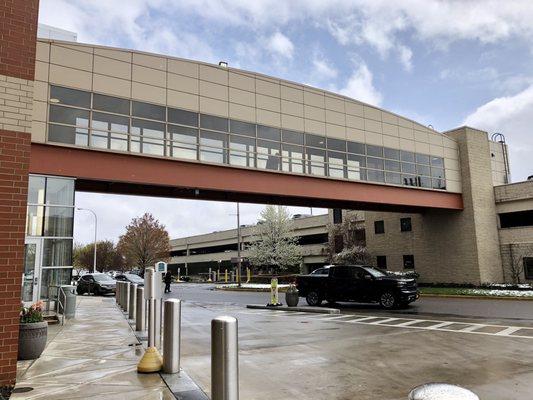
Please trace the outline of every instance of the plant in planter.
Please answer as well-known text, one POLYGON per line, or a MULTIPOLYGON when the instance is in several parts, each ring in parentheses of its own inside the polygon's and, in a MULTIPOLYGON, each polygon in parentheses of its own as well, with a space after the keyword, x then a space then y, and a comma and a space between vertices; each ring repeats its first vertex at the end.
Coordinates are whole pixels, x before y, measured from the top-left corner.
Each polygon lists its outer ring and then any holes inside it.
POLYGON ((26 360, 38 358, 44 350, 47 339, 47 330, 48 326, 47 322, 43 320, 42 310, 43 302, 39 301, 28 307, 21 306, 20 319, 19 339, 18 358, 20 360, 26 360))
POLYGON ((299 299, 299 292, 295 284, 291 283, 288 288, 285 294, 286 303, 288 307, 295 307, 298 305, 299 299))

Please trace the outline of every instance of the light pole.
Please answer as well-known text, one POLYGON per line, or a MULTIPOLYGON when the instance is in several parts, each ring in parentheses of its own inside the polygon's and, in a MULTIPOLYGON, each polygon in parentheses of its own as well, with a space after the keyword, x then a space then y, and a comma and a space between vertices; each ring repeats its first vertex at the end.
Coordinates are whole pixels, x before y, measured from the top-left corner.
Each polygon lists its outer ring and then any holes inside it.
POLYGON ((240 218, 240 212, 239 203, 237 203, 237 251, 238 263, 237 261, 238 269, 238 287, 241 287, 241 239, 240 218))
POLYGON ((94 216, 95 220, 94 241, 94 246, 93 265, 93 273, 96 273, 97 271, 96 267, 97 265, 96 257, 97 253, 97 216, 95 212, 93 210, 85 208, 77 208, 77 210, 83 211, 87 211, 91 212, 94 216))

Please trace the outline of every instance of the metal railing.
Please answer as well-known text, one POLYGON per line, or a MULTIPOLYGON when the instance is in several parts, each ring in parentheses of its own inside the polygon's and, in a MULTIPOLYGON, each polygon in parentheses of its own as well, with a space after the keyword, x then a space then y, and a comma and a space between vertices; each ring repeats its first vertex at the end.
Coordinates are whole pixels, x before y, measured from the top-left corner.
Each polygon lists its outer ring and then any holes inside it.
POLYGON ((61 317, 61 325, 64 325, 64 322, 66 310, 66 294, 62 287, 58 285, 58 290, 56 308, 56 312, 59 316, 61 310, 62 310, 61 317), (61 301, 61 295, 63 295, 64 302, 61 301))

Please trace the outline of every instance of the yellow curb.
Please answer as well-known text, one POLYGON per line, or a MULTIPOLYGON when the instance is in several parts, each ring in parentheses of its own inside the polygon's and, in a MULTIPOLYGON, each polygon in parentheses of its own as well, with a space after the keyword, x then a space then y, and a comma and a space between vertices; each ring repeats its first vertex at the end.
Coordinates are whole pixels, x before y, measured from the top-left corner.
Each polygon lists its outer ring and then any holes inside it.
POLYGON ((453 298, 462 298, 475 299, 498 300, 518 300, 533 301, 533 297, 527 297, 505 296, 491 296, 469 295, 461 295, 439 294, 425 294, 421 293, 419 297, 430 297, 453 298))

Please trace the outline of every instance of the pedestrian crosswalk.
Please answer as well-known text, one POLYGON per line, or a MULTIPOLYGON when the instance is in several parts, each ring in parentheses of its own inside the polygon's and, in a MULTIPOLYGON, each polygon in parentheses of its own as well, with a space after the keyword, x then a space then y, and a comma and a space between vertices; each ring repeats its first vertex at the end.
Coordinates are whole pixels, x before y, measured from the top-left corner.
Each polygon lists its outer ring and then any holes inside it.
POLYGON ((240 309, 237 314, 254 315, 263 317, 282 318, 301 318, 318 322, 327 322, 343 324, 350 324, 380 326, 392 328, 434 331, 440 331, 467 334, 473 334, 528 339, 533 339, 533 328, 525 326, 512 326, 492 324, 484 324, 471 322, 429 319, 412 318, 359 314, 334 314, 328 315, 305 312, 294 312, 282 310, 254 310, 248 309, 244 310, 240 309))

